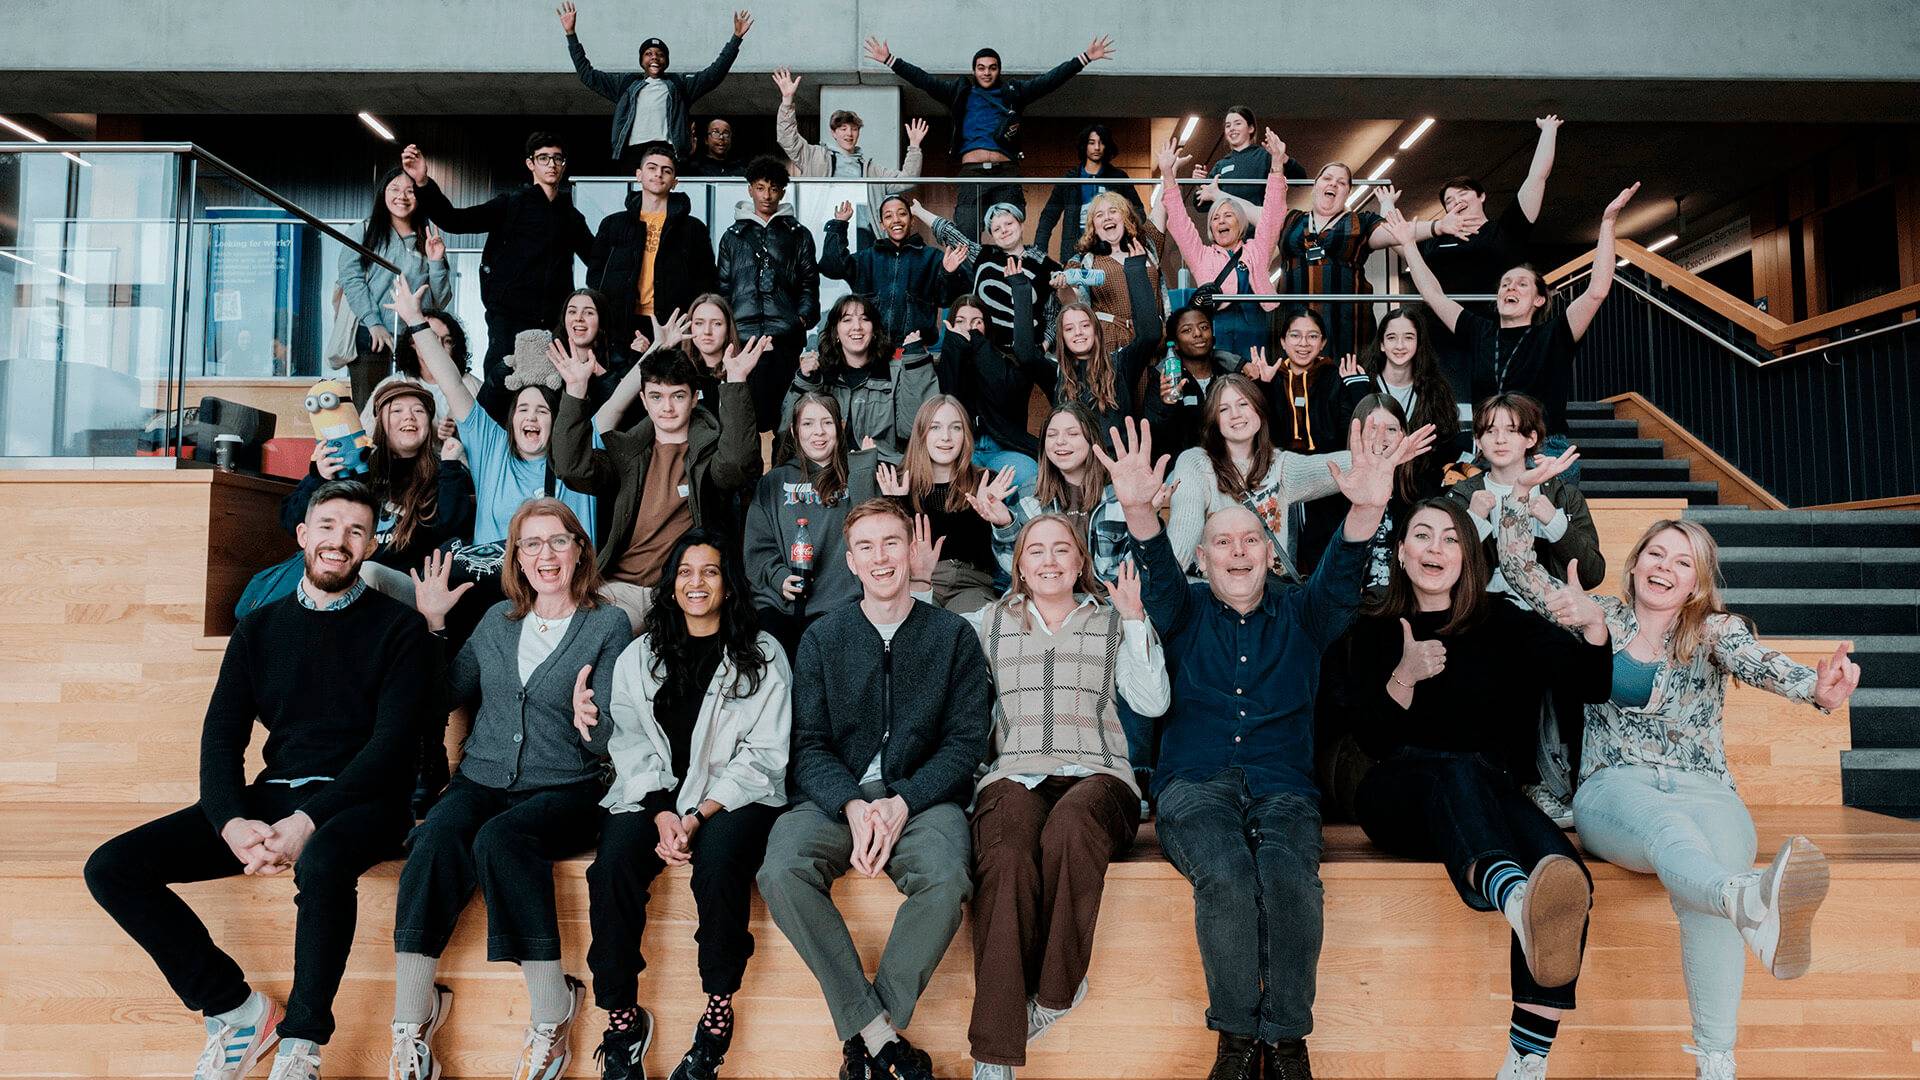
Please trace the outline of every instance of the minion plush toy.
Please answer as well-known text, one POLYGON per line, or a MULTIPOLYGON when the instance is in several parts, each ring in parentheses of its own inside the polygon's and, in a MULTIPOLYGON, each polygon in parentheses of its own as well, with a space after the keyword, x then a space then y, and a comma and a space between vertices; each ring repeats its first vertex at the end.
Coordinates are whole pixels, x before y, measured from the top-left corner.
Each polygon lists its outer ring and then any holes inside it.
POLYGON ((317 440, 326 445, 328 454, 338 456, 344 464, 340 477, 355 476, 367 472, 369 468, 367 454, 372 445, 371 437, 365 430, 347 384, 339 380, 322 380, 311 387, 304 401, 317 440))

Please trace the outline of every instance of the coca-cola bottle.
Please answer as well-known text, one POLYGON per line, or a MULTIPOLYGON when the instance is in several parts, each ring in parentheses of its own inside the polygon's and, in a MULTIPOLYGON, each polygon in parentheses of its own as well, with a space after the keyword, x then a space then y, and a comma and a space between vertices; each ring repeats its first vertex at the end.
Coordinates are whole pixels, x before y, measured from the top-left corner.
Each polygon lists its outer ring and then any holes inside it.
POLYGON ((814 570, 816 551, 808 529, 808 518, 798 518, 796 531, 790 544, 787 557, 791 574, 799 578, 798 593, 802 600, 808 595, 814 570))

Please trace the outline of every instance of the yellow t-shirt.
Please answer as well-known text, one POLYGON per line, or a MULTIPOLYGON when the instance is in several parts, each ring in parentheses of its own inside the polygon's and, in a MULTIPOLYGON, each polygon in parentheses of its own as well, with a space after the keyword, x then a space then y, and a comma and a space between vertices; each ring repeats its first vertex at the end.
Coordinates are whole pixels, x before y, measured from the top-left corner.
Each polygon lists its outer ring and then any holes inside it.
POLYGON ((637 280, 637 292, 634 309, 636 314, 651 316, 654 312, 654 268, 664 226, 667 215, 665 211, 655 212, 643 212, 639 213, 646 230, 645 248, 637 280))

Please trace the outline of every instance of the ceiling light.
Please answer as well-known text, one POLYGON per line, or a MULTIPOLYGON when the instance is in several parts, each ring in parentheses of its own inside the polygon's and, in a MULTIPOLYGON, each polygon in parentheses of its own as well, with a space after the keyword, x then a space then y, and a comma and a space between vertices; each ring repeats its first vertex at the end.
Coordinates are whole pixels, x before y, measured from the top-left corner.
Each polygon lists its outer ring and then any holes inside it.
POLYGON ((1367 179, 1381 179, 1396 161, 1395 157, 1390 156, 1381 163, 1370 175, 1367 179))
POLYGON ((0 249, 0 257, 5 257, 19 263, 30 266, 34 265, 33 261, 3 249, 0 249))
POLYGON ((363 110, 358 113, 359 119, 377 135, 386 141, 391 142, 396 141, 393 132, 369 112, 363 110))
POLYGON ((92 163, 85 160, 70 152, 63 152, 62 156, 73 163, 85 167, 92 167, 92 163))
POLYGON ((1408 137, 1399 144, 1398 149, 1404 151, 1410 149, 1429 129, 1435 122, 1435 118, 1427 117, 1410 133, 1408 137))
POLYGON ((56 276, 65 279, 78 285, 84 286, 87 283, 73 275, 51 267, 47 267, 48 271, 56 276))
POLYGON ((5 127, 34 142, 43 143, 49 142, 46 138, 38 133, 4 116, 0 116, 0 125, 5 127))
POLYGON ((1196 115, 1190 115, 1187 119, 1178 140, 1179 143, 1184 144, 1192 135, 1200 118, 1196 115))
POLYGON ((1651 252, 1656 252, 1676 242, 1679 238, 1678 234, 1668 234, 1668 235, 1647 245, 1647 250, 1651 252))

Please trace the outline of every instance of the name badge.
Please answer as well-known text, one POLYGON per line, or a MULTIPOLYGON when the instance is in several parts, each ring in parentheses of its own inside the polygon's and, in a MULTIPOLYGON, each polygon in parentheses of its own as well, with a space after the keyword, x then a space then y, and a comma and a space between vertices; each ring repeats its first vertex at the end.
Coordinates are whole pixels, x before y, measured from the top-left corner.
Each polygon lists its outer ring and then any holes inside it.
POLYGON ((1304 254, 1305 261, 1311 264, 1325 261, 1327 256, 1323 247, 1317 244, 1306 247, 1304 254))
POLYGON ((1182 397, 1181 402, 1182 406, 1197 407, 1201 404, 1200 398, 1193 395, 1187 395, 1182 397))
POLYGON ((677 492, 678 496, 682 498, 687 498, 689 495, 689 488, 687 484, 683 483, 678 485, 677 492))
POLYGON ((1307 404, 1307 398, 1303 396, 1297 396, 1293 398, 1293 403, 1296 408, 1304 408, 1307 404))

